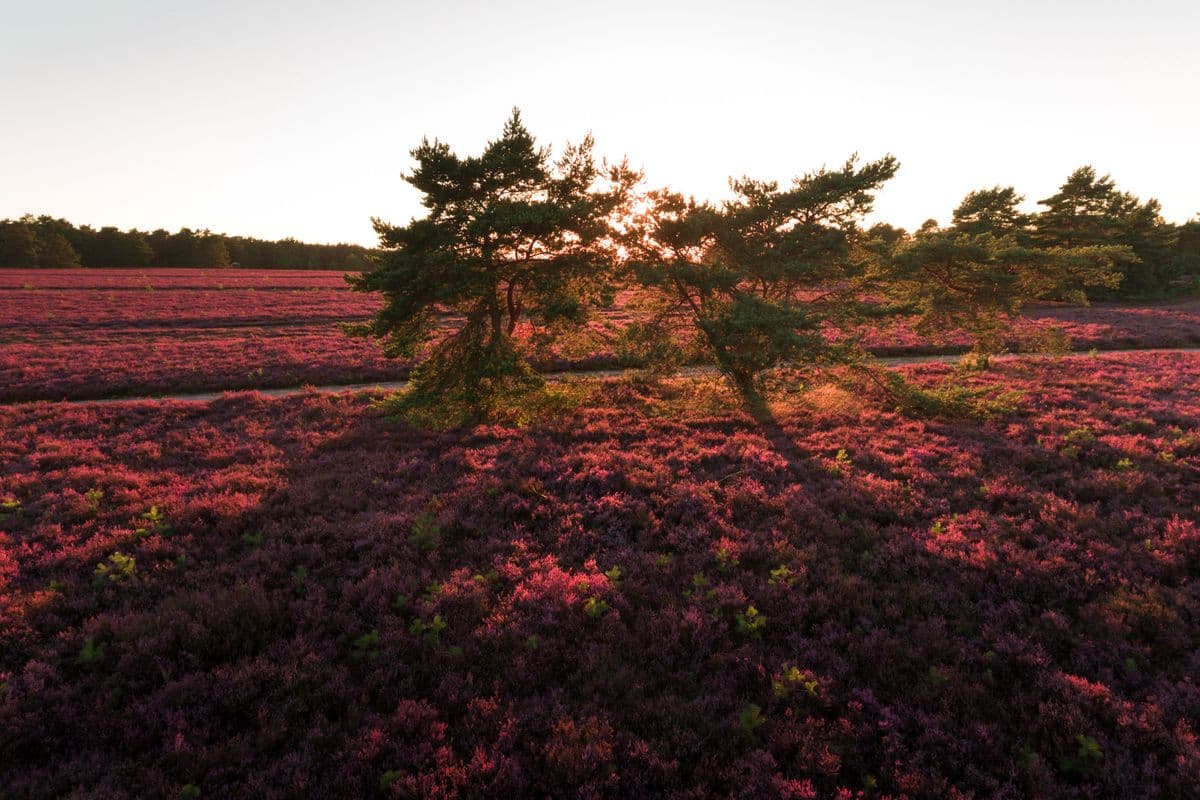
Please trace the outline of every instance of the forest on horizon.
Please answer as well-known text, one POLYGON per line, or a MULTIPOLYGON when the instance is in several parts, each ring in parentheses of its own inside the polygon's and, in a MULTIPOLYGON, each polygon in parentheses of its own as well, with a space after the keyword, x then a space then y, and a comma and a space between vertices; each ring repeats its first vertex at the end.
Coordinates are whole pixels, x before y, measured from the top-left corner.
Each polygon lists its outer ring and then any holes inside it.
POLYGON ((182 228, 174 234, 162 228, 147 232, 136 229, 121 230, 114 226, 96 228, 86 225, 77 226, 66 219, 27 214, 17 219, 0 219, 0 266, 12 268, 226 268, 331 270, 360 271, 371 268, 371 248, 348 243, 316 244, 289 238, 270 240, 216 233, 206 229, 182 228))

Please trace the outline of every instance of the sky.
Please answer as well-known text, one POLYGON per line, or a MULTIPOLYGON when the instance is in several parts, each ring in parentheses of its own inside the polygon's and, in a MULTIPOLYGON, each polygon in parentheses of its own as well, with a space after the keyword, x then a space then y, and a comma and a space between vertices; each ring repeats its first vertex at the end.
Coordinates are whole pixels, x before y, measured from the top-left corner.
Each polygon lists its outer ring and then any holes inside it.
POLYGON ((720 201, 730 175, 782 181, 858 153, 866 160, 894 153, 902 168, 880 192, 872 219, 914 228, 930 217, 946 222, 964 193, 993 185, 1015 185, 1031 209, 1083 163, 1113 176, 1118 188, 1161 200, 1166 219, 1182 223, 1200 211, 1200 4, 1192 0, 911 0, 683 2, 573 0, 390 2, 67 0, 0 0, 0 218, 45 213, 84 225, 176 229, 184 226, 258 237, 375 244, 371 216, 399 224, 422 213, 418 194, 400 178, 413 167, 409 152, 426 135, 467 156, 497 136, 514 105, 540 143, 560 146, 593 131, 597 153, 644 168, 648 184, 720 201))

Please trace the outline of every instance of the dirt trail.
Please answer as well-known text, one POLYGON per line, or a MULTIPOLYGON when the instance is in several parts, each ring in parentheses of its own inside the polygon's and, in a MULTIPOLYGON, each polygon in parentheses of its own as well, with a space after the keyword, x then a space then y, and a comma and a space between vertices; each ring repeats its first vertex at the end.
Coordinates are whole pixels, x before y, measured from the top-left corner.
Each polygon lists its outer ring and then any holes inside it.
MULTIPOLYGON (((156 401, 210 402, 231 393, 253 393, 270 397, 281 397, 311 393, 347 393, 369 391, 393 391, 406 388, 408 381, 390 381, 276 388, 219 390, 204 392, 67 400, 39 400, 0 404, 9 406, 45 402, 63 402, 75 404, 98 404, 102 405, 156 401)), ((993 360, 1099 357, 1135 354, 1174 353, 1199 353, 1200 347, 1177 347, 1173 348, 1137 348, 1096 351, 1076 351, 1059 355, 1051 355, 1035 353, 997 355, 993 360)), ((554 381, 619 377, 637 371, 633 368, 619 369, 567 371, 546 373, 544 378, 554 381)), ((899 366, 932 363, 952 363, 962 358, 962 354, 888 357, 876 359, 877 363, 887 366, 899 366)), ((709 366, 685 367, 677 373, 685 377, 716 373, 716 368, 709 366)))

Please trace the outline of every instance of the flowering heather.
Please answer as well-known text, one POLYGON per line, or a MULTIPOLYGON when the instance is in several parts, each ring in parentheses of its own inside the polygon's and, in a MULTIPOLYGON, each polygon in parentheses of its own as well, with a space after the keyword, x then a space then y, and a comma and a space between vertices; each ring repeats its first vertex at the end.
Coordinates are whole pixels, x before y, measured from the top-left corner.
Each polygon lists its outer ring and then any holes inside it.
POLYGON ((15 300, 0 307, 0 336, 21 337, 23 331, 43 331, 49 326, 69 333, 78 328, 132 327, 181 329, 271 324, 282 325, 363 318, 374 311, 376 302, 371 298, 341 289, 295 288, 266 291, 246 289, 91 290, 32 290, 2 292, 0 296, 15 300))
MULTIPOLYGON (((0 270, 0 301, 0 401, 94 397, 394 380, 407 376, 409 364, 384 360, 375 344, 346 337, 336 323, 363 319, 375 311, 379 299, 350 292, 337 272, 249 270, 0 270)), ((1140 307, 1101 305, 1088 308, 1045 306, 1028 309, 1011 344, 1060 326, 1076 349, 1200 345, 1200 300, 1140 307)), ((623 362, 617 341, 621 331, 641 315, 638 292, 619 292, 615 309, 604 312, 581 334, 563 338, 538 352, 532 361, 546 370, 614 367, 623 362)), ((864 330, 866 346, 877 354, 896 356, 962 352, 970 345, 966 337, 919 338, 904 318, 864 330)), ((679 320, 679 338, 684 344, 695 339, 684 320, 679 320)), ((537 333, 523 325, 516 332, 526 340, 537 333)))
POLYGON ((400 380, 407 376, 409 363, 385 360, 374 343, 350 338, 333 325, 298 325, 285 328, 255 327, 166 332, 127 329, 80 335, 79 341, 13 343, 5 345, 0 355, 0 399, 9 401, 156 394, 400 380))
POLYGON ((344 273, 336 271, 265 269, 181 269, 162 268, 140 269, 21 269, 0 269, 0 289, 149 289, 308 288, 346 289, 344 273))
MULTIPOLYGON (((275 400, 244 393, 210 403, 0 407, 0 791, 6 797, 673 797, 1195 797, 1200 756, 1200 355, 1145 355, 1007 362, 977 380, 1024 391, 1016 413, 988 422, 921 421, 896 416, 863 399, 821 389, 776 410, 777 429, 720 407, 704 384, 606 382, 570 416, 529 428, 484 427, 424 433, 384 419, 365 397, 314 395, 275 400)), ((945 367, 911 369, 917 381, 937 379, 945 367)))

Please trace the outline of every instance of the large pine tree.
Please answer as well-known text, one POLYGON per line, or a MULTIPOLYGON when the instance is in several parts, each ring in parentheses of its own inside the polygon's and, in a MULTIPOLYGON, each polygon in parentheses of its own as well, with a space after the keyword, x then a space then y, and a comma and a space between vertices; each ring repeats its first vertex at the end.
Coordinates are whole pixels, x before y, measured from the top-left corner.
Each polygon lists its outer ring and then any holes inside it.
POLYGON ((663 292, 670 301, 687 310, 711 357, 747 400, 757 403, 759 374, 778 365, 844 360, 847 353, 845 342, 829 335, 830 325, 852 318, 859 305, 852 248, 859 234, 858 222, 872 209, 875 192, 897 171, 899 162, 890 156, 860 166, 853 157, 837 170, 822 169, 796 178, 789 187, 746 179, 730 181, 736 198, 720 207, 696 203, 670 191, 651 192, 651 206, 636 252, 642 285, 663 292))
POLYGON ((1073 172, 1054 195, 1038 202, 1046 208, 1034 217, 1035 241, 1045 247, 1076 247, 1121 245, 1130 247, 1135 257, 1117 265, 1123 276, 1120 292, 1127 294, 1151 292, 1166 287, 1172 268, 1176 229, 1162 220, 1160 203, 1153 198, 1142 203, 1135 195, 1117 189, 1111 175, 1098 176, 1093 166, 1083 166, 1073 172))
POLYGON ((418 166, 404 179, 422 193, 427 215, 400 226, 374 219, 382 253, 376 269, 349 279, 355 290, 381 293, 385 304, 371 322, 351 329, 356 334, 382 339, 387 356, 417 357, 421 362, 413 372, 414 396, 433 402, 484 408, 496 395, 539 384, 528 362, 524 343, 514 336, 525 320, 542 329, 563 322, 583 322, 588 310, 607 294, 615 249, 609 220, 627 199, 639 176, 624 165, 597 164, 590 135, 577 145, 567 146, 556 162, 547 148, 538 147, 515 108, 500 137, 490 142, 479 156, 458 156, 444 142, 426 140, 411 152, 418 166))

